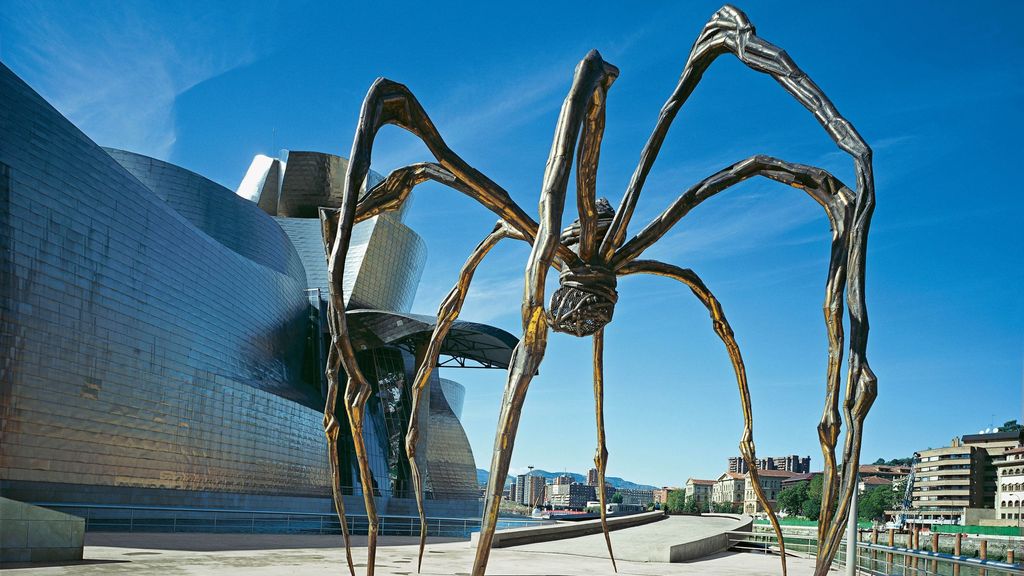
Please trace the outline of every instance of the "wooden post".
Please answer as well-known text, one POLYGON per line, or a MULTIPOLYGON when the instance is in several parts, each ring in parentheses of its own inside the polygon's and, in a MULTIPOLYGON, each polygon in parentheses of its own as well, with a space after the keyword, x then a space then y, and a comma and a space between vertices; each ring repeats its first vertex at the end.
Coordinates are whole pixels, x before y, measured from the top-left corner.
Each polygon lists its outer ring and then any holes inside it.
MULTIPOLYGON (((873 572, 877 570, 876 562, 878 553, 876 549, 872 548, 871 555, 871 568, 873 572)), ((872 532, 871 541, 873 545, 877 545, 879 536, 877 528, 873 527, 872 532)))
MULTIPOLYGON (((987 540, 982 540, 979 545, 979 557, 982 561, 987 560, 987 540)), ((983 567, 979 571, 979 576, 985 576, 986 571, 983 567)))
MULTIPOLYGON (((917 550, 921 549, 921 524, 913 524, 913 549, 917 550)), ((920 559, 917 557, 913 557, 913 568, 914 570, 918 569, 918 563, 920 559)))
POLYGON ((1009 563, 1013 564, 1014 562, 1014 551, 1012 548, 1008 548, 1007 551, 1006 561, 1009 563))
MULTIPOLYGON (((934 554, 939 552, 939 533, 932 530, 931 537, 931 550, 934 554)), ((938 574, 938 563, 937 559, 933 559, 931 563, 931 572, 938 574)))
MULTIPOLYGON (((893 571, 893 566, 894 556, 892 552, 888 552, 886 556, 886 571, 892 573, 893 571)), ((888 546, 891 548, 895 546, 895 529, 888 529, 888 546)))
MULTIPOLYGON (((956 533, 954 543, 954 555, 960 557, 962 552, 962 533, 956 533)), ((953 564, 953 576, 960 576, 960 564, 953 564)))

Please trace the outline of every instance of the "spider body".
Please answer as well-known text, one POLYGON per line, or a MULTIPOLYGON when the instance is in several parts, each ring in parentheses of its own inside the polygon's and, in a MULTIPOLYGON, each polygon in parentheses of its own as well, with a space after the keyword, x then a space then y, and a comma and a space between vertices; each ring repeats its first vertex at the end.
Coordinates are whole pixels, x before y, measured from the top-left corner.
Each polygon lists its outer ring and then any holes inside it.
MULTIPOLYGON (((578 65, 560 113, 543 180, 538 221, 533 220, 500 186, 475 169, 448 147, 424 109, 406 86, 384 79, 375 81, 364 100, 346 174, 346 188, 340 210, 321 209, 331 291, 330 322, 332 341, 327 365, 328 389, 324 420, 332 469, 334 497, 348 547, 336 454, 339 429, 335 408, 345 374, 344 400, 363 486, 373 486, 362 429, 365 405, 373 390, 359 369, 347 328, 342 280, 354 223, 400 206, 415 186, 430 179, 457 189, 494 212, 500 220, 469 256, 454 287, 439 308, 436 327, 418 362, 405 445, 421 520, 420 561, 426 536, 421 475, 415 459, 420 437, 419 404, 449 329, 461 310, 477 267, 492 248, 503 239, 526 241, 532 248, 525 270, 521 339, 512 356, 496 435, 473 576, 484 576, 519 421, 527 390, 543 359, 550 330, 593 339, 593 368, 597 439, 595 463, 602 486, 608 458, 603 420, 603 367, 604 329, 613 318, 618 276, 642 273, 670 278, 686 285, 709 311, 713 329, 726 347, 738 386, 745 427, 738 446, 748 466, 751 485, 777 533, 784 575, 785 551, 780 526, 758 480, 749 389, 740 350, 719 302, 695 272, 672 264, 639 258, 694 207, 740 182, 758 175, 804 191, 823 208, 832 228, 832 247, 823 307, 829 342, 823 415, 817 430, 824 458, 822 507, 819 520, 816 576, 827 574, 840 543, 857 478, 863 424, 878 389, 866 357, 868 322, 863 289, 867 234, 875 203, 870 148, 814 82, 782 50, 759 37, 744 13, 727 4, 713 15, 695 40, 677 86, 662 109, 617 210, 595 195, 597 167, 605 120, 605 100, 619 70, 591 50, 578 65), (642 188, 674 118, 713 61, 722 54, 732 54, 752 70, 769 75, 814 115, 830 138, 854 160, 856 192, 824 170, 761 155, 737 161, 689 187, 656 218, 627 241, 627 229, 642 188), (400 126, 420 138, 437 161, 410 165, 396 170, 360 197, 357 192, 368 174, 374 137, 385 123, 400 126), (843 419, 840 410, 844 302, 849 316, 849 358, 843 410, 848 423, 839 460, 836 453, 843 419), (562 231, 562 216, 574 157, 578 219, 562 231), (559 271, 559 285, 545 308, 546 277, 551 267, 559 271)), ((378 523, 372 490, 363 490, 369 526, 367 573, 372 576, 378 523)), ((615 562, 605 520, 604 491, 598 489, 605 539, 614 568, 615 562)))

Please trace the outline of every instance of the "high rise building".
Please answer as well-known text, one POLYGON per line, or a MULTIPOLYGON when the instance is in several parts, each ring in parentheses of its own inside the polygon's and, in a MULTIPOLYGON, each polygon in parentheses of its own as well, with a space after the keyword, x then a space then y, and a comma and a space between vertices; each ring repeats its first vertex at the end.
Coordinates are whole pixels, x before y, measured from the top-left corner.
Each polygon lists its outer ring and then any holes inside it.
POLYGON ((585 509, 587 502, 597 500, 595 487, 574 482, 566 484, 564 483, 558 484, 554 484, 547 486, 547 501, 551 504, 553 508, 580 510, 585 509))
POLYGON ((516 488, 514 501, 517 503, 526 505, 529 501, 529 477, 527 474, 517 475, 515 482, 516 488))
MULTIPOLYGON (((757 460, 757 468, 763 470, 778 470, 799 473, 810 473, 811 460, 810 455, 802 458, 796 455, 790 455, 788 456, 766 457, 757 460)), ((728 472, 745 474, 750 470, 743 458, 738 456, 728 458, 728 472)))
POLYGON ((587 476, 587 480, 586 484, 595 487, 599 485, 598 471, 595 467, 588 470, 587 476))
POLYGON ((535 475, 529 475, 527 478, 527 485, 528 491, 526 495, 526 500, 524 503, 532 507, 538 507, 544 504, 546 496, 546 481, 543 476, 535 475))

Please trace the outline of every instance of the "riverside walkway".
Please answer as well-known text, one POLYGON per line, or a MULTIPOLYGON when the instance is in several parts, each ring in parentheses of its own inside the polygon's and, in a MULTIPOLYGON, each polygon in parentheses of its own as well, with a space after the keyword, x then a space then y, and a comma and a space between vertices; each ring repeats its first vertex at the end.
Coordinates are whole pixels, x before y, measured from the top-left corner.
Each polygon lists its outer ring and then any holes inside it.
MULTIPOLYGON (((73 575, 78 576, 136 575, 241 576, 347 575, 339 536, 220 534, 154 534, 86 533, 85 561, 60 566, 2 567, 13 576, 73 575)), ((597 576, 614 574, 603 547, 599 557, 514 548, 493 549, 487 573, 492 576, 597 576)), ((781 574, 778 557, 741 553, 721 553, 695 562, 676 564, 619 560, 619 576, 735 575, 742 576, 773 576, 781 574)), ((462 576, 470 574, 475 550, 467 540, 443 541, 432 540, 425 555, 422 574, 426 576, 462 576)), ((377 553, 377 574, 381 576, 411 576, 416 574, 416 548, 413 537, 383 537, 377 553)), ((788 564, 792 576, 810 576, 813 572, 813 561, 791 558, 788 564)), ((365 573, 365 537, 355 536, 353 554, 359 575, 365 573)), ((574 542, 570 539, 561 542, 570 551, 574 542)), ((630 528, 612 533, 620 539, 630 528)))

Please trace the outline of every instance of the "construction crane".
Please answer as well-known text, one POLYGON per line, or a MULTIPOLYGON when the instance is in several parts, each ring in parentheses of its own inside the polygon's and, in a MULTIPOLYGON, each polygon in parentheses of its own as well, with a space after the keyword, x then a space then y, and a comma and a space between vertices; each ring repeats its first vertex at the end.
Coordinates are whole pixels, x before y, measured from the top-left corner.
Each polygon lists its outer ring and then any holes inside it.
POLYGON ((909 474, 906 478, 904 490, 904 495, 897 512, 895 519, 885 525, 885 529, 894 529, 899 530, 903 528, 906 523, 907 515, 912 506, 912 493, 915 480, 916 467, 920 457, 919 453, 914 453, 909 474))

